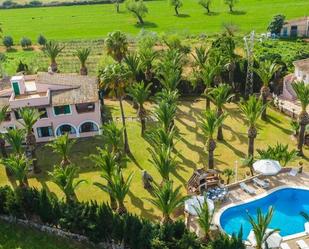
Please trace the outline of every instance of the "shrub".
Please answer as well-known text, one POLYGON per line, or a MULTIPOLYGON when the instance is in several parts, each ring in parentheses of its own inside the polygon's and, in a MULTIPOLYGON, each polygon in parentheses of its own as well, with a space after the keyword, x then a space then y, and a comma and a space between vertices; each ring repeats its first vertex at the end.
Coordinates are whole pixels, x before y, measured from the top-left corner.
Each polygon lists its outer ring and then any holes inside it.
POLYGON ((40 34, 37 39, 38 44, 42 46, 45 46, 47 41, 47 39, 41 34, 40 34))
POLYGON ((29 70, 28 65, 25 63, 24 63, 20 60, 16 70, 16 73, 21 72, 28 72, 29 70))
POLYGON ((2 4, 3 7, 6 8, 11 8, 16 6, 17 4, 18 3, 11 1, 13 0, 5 0, 2 4))
POLYGON ((29 2, 29 6, 35 7, 40 6, 42 6, 42 2, 38 1, 39 0, 34 0, 29 2))
POLYGON ((31 40, 29 38, 23 37, 20 42, 20 44, 25 50, 25 48, 29 48, 32 44, 31 40))
POLYGON ((7 186, 5 187, 0 187, 0 215, 4 214, 19 218, 27 218, 31 220, 34 216, 36 221, 40 221, 44 224, 51 225, 60 229, 86 236, 94 243, 105 242, 113 242, 117 244, 124 243, 124 248, 139 249, 141 248, 146 249, 164 248, 169 249, 188 249, 186 248, 198 249, 202 248, 195 235, 189 232, 182 221, 177 222, 165 225, 156 224, 132 214, 121 215, 115 214, 107 204, 99 204, 94 201, 84 203, 74 202, 62 202, 55 197, 51 196, 43 189, 39 191, 37 189, 27 188, 13 190, 7 186))
POLYGON ((267 29, 267 30, 273 34, 279 35, 282 28, 284 24, 285 18, 285 16, 281 14, 277 14, 279 15, 275 15, 269 25, 267 29))
POLYGON ((3 39, 3 45, 8 49, 10 49, 14 44, 13 38, 10 36, 5 36, 3 39))

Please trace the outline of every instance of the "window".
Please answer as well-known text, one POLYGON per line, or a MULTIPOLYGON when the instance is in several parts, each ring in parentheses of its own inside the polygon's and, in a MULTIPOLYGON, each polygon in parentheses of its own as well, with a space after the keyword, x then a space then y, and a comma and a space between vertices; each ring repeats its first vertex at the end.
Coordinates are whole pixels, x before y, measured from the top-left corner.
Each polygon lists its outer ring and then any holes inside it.
POLYGON ((58 128, 56 132, 57 136, 63 135, 67 133, 70 134, 76 134, 76 132, 75 128, 68 124, 63 124, 65 125, 62 125, 58 128))
POLYGON ((16 96, 20 95, 20 91, 19 84, 18 82, 13 82, 12 85, 15 96, 16 96))
POLYGON ((81 103, 83 104, 78 104, 74 105, 76 106, 76 111, 79 113, 93 112, 95 109, 95 104, 93 103, 81 103))
POLYGON ((98 131, 98 128, 96 124, 92 122, 87 122, 83 123, 80 127, 80 131, 81 133, 86 132, 94 132, 98 131))
POLYGON ((46 118, 48 118, 48 116, 46 108, 38 108, 39 114, 40 112, 40 117, 41 119, 46 118))
POLYGON ((62 106, 58 106, 54 107, 54 111, 55 115, 60 115, 71 114, 71 110, 70 105, 64 105, 62 106))
POLYGON ((38 127, 37 130, 38 137, 49 137, 53 136, 53 131, 51 126, 46 126, 48 127, 38 127))
POLYGON ((18 110, 14 110, 14 114, 17 121, 18 120, 22 119, 21 114, 20 116, 20 111, 18 110))

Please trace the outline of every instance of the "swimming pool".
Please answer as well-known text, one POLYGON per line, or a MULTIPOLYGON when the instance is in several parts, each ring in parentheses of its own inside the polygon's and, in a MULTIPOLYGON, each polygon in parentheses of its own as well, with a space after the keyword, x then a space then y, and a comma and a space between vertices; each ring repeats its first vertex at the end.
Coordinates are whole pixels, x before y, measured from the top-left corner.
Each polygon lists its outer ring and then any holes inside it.
POLYGON ((287 187, 275 191, 264 197, 253 201, 231 207, 224 210, 219 219, 220 226, 227 234, 231 235, 234 233, 238 233, 241 227, 243 228, 243 240, 247 239, 249 233, 252 228, 248 220, 248 213, 256 218, 256 212, 258 208, 261 208, 264 214, 265 214, 270 206, 274 206, 274 215, 270 224, 269 228, 279 228, 281 236, 287 236, 299 233, 304 232, 304 227, 305 219, 300 214, 301 211, 309 213, 309 190, 287 187))

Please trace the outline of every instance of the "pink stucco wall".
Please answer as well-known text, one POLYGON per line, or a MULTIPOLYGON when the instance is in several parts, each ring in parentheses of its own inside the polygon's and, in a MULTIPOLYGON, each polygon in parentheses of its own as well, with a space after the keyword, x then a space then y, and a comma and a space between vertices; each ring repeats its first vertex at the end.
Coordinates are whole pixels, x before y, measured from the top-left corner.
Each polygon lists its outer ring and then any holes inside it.
MULTIPOLYGON (((69 135, 72 137, 83 137, 92 136, 97 134, 100 132, 95 132, 79 133, 79 129, 82 124, 89 121, 94 123, 100 128, 101 124, 100 111, 100 106, 99 102, 95 102, 95 109, 93 112, 81 113, 77 113, 75 105, 70 105, 71 110, 71 114, 59 115, 55 115, 52 107, 46 107, 48 118, 44 118, 39 120, 34 126, 34 132, 38 143, 39 142, 46 142, 52 140, 56 137, 56 131, 58 127, 64 124, 69 124, 75 128, 77 132, 75 135, 69 135), (48 137, 42 138, 38 137, 37 130, 38 127, 43 127, 45 126, 51 126, 53 129, 54 137, 48 137)), ((4 121, 0 127, 1 131, 5 131, 7 127, 8 128, 13 126, 21 128, 22 126, 19 121, 15 119, 15 116, 13 112, 11 112, 11 121, 4 121)))

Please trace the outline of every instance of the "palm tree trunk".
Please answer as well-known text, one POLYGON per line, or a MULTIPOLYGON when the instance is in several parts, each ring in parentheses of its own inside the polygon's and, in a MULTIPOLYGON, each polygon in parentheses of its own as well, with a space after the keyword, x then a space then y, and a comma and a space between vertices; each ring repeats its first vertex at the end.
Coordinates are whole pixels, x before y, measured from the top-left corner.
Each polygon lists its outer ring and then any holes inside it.
POLYGON ((117 210, 117 213, 120 215, 126 214, 127 212, 127 211, 126 207, 125 207, 123 202, 119 202, 117 210))
MULTIPOLYGON (((217 138, 219 141, 223 141, 224 140, 223 133, 223 129, 221 124, 218 128, 217 134, 217 138)), ((221 106, 219 109, 218 107, 217 113, 217 117, 220 117, 223 113, 221 106)))
POLYGON ((36 140, 35 135, 31 132, 32 133, 28 133, 26 139, 27 152, 29 153, 32 161, 33 169, 34 173, 40 173, 41 171, 39 167, 38 168, 36 153, 36 140))
POLYGON ((216 147, 216 143, 213 139, 209 139, 208 146, 208 165, 209 169, 214 169, 214 151, 216 147))
POLYGON ((128 141, 128 137, 126 127, 126 125, 124 111, 122 101, 122 97, 120 96, 118 97, 120 106, 122 121, 123 126, 124 140, 124 152, 127 154, 131 153, 130 152, 129 144, 128 141))
POLYGON ((299 117, 299 121, 300 129, 298 137, 298 153, 301 157, 302 156, 304 155, 303 150, 304 141, 305 137, 305 133, 306 127, 309 122, 309 117, 307 112, 306 111, 302 111, 299 117))
POLYGON ((172 221, 172 220, 168 214, 163 214, 163 219, 162 217, 161 223, 164 224, 171 223, 172 221))
MULTIPOLYGON (((267 103, 267 99, 270 93, 270 91, 269 87, 264 85, 261 89, 261 96, 263 104, 264 105, 268 104, 267 103)), ((268 119, 267 118, 267 110, 266 107, 262 113, 261 118, 264 120, 268 119)))
POLYGON ((254 141, 257 135, 257 131, 255 127, 250 127, 248 130, 248 156, 254 157, 254 141))
POLYGON ((80 68, 80 74, 83 75, 88 75, 88 71, 87 67, 83 66, 80 68))
MULTIPOLYGON (((0 139, 0 147, 1 153, 3 158, 7 158, 8 157, 5 145, 5 141, 1 136, 0 139)), ((8 168, 6 166, 5 168, 7 177, 8 176, 12 176, 12 174, 8 168)))
POLYGON ((1 136, 0 139, 0 147, 1 153, 3 158, 7 158, 8 157, 5 145, 5 141, 1 136))
POLYGON ((117 209, 117 203, 115 199, 116 198, 113 198, 110 194, 110 204, 113 211, 116 211, 117 209))
POLYGON ((57 63, 55 59, 52 59, 51 61, 51 65, 50 65, 52 72, 56 72, 54 73, 58 72, 58 70, 57 63))
POLYGON ((144 105, 140 105, 138 113, 139 113, 139 116, 141 124, 141 135, 142 137, 145 133, 146 127, 146 121, 145 117, 146 115, 146 111, 143 106, 144 105))

